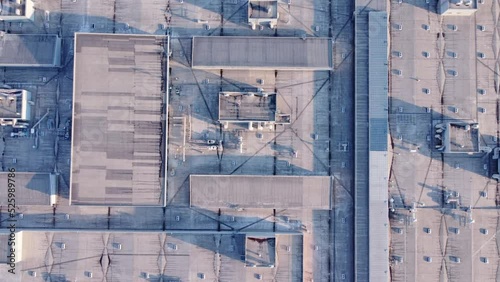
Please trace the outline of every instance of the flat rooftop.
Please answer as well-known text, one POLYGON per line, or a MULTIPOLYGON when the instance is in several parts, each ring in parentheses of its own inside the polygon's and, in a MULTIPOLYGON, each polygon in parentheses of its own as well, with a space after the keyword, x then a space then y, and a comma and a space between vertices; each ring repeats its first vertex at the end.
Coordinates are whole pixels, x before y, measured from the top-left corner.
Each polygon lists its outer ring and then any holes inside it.
MULTIPOLYGON (((245 258, 245 234, 191 233, 137 232, 80 232, 44 231, 23 231, 16 236, 23 259, 16 264, 17 275, 12 275, 12 281, 40 281, 46 277, 63 277, 68 281, 94 280, 123 281, 130 281, 131 277, 135 277, 134 281, 179 281, 213 281, 223 277, 229 281, 255 281, 258 273, 266 282, 275 277, 287 278, 283 281, 302 281, 302 235, 276 235, 276 240, 282 244, 282 248, 276 248, 276 268, 260 268, 246 267, 245 258), (214 272, 214 256, 220 267, 214 272), (36 280, 32 276, 36 271, 36 280)), ((0 236, 0 245, 5 245, 6 236, 0 236)))
POLYGON ((10 172, 0 172, 0 180, 4 189, 0 189, 0 205, 4 206, 8 205, 8 186, 11 182, 15 187, 15 200, 16 205, 50 205, 51 185, 55 185, 55 178, 51 181, 50 174, 46 173, 15 172, 15 176, 10 178, 16 182, 9 181, 9 176, 10 172))
POLYGON ((10 34, 1 31, 0 36, 0 67, 55 67, 60 66, 61 56, 60 52, 61 46, 61 38, 53 34, 10 34))
POLYGON ((225 207, 236 208, 289 208, 312 209, 330 209, 330 177, 324 176, 285 176, 237 175, 190 175, 190 204, 192 207, 207 208, 221 208, 225 207))
POLYGON ((256 121, 259 122, 271 122, 276 120, 276 113, 277 109, 276 100, 276 93, 237 92, 221 92, 219 95, 219 121, 248 122, 256 121))
POLYGON ((75 40, 73 115, 71 190, 70 204, 103 205, 163 205, 164 178, 163 169, 163 150, 166 131, 162 122, 162 118, 165 96, 162 85, 164 70, 168 69, 163 64, 168 39, 164 36, 99 34, 76 33, 75 40))
POLYGON ((293 70, 332 70, 332 40, 329 38, 323 38, 271 37, 248 37, 226 36, 222 37, 213 36, 209 37, 193 37, 192 63, 192 67, 196 69, 232 69, 293 70))

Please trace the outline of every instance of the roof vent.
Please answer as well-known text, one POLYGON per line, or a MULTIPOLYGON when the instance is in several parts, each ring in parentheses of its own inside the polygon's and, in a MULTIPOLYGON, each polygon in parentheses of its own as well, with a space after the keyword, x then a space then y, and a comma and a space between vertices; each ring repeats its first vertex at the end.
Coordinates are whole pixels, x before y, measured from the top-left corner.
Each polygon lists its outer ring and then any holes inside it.
POLYGON ((85 271, 84 274, 86 277, 91 278, 93 277, 93 273, 89 271, 85 271))

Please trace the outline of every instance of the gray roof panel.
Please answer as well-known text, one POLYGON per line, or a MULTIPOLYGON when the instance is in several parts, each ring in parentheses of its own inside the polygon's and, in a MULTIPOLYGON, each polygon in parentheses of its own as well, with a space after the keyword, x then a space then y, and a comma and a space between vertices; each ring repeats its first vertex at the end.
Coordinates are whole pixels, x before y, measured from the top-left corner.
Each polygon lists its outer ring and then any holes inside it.
POLYGON ((198 69, 259 69, 282 70, 332 70, 332 40, 329 38, 307 38, 307 39, 283 37, 235 37, 237 36, 217 37, 214 36, 210 37, 193 37, 192 63, 192 67, 198 69))

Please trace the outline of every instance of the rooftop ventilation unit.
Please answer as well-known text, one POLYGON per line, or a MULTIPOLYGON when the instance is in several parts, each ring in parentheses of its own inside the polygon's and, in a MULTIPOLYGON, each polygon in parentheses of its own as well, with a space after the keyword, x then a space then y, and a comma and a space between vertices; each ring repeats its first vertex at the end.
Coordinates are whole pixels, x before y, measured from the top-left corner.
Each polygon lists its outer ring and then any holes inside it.
POLYGON ((91 278, 93 277, 93 273, 89 271, 85 271, 84 274, 86 277, 91 278))

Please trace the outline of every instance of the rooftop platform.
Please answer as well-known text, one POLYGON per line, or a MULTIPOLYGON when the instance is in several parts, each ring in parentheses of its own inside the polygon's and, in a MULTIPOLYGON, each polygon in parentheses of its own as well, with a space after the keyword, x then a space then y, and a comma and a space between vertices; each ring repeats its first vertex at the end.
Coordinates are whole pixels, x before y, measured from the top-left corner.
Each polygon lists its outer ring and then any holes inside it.
POLYGON ((166 68, 167 36, 96 34, 77 33, 75 37, 73 129, 72 140, 72 165, 70 195, 71 204, 90 205, 163 205, 164 197, 163 149, 165 145, 165 127, 162 120, 166 98, 162 85, 166 68))
POLYGON ((320 176, 265 176, 249 175, 245 176, 241 175, 190 175, 190 204, 192 207, 207 208, 221 208, 225 207, 244 208, 282 208, 286 209, 290 208, 309 209, 330 209, 331 188, 330 177, 320 176))
POLYGON ((276 100, 276 93, 237 92, 221 92, 219 95, 219 121, 234 122, 272 122, 276 121, 276 113, 277 109, 276 100))
POLYGON ((446 126, 444 137, 445 152, 450 153, 474 153, 479 152, 480 137, 479 132, 479 128, 477 124, 461 123, 448 123, 446 126))
POLYGON ((271 70, 332 70, 332 40, 329 38, 308 38, 304 39, 295 37, 242 37, 232 36, 218 37, 213 36, 209 37, 193 37, 192 63, 192 67, 196 69, 242 69, 246 70, 250 69, 271 70))
POLYGON ((50 34, 10 34, 2 32, 0 34, 0 67, 56 67, 60 66, 61 60, 61 38, 56 35, 50 34))
POLYGON ((35 205, 51 205, 51 195, 57 195, 56 189, 57 181, 55 176, 47 173, 38 173, 16 172, 14 173, 14 177, 9 177, 10 172, 0 172, 0 182, 5 189, 0 189, 0 205, 4 206, 8 206, 8 188, 12 188, 8 185, 11 183, 15 189, 14 196, 16 206, 35 205), (13 179, 10 182, 9 179, 13 179))
POLYGON ((265 24, 269 24, 270 27, 273 28, 275 27, 278 21, 279 14, 278 11, 278 1, 269 1, 253 0, 248 2, 248 22, 252 25, 252 29, 256 29, 256 25, 265 24))

